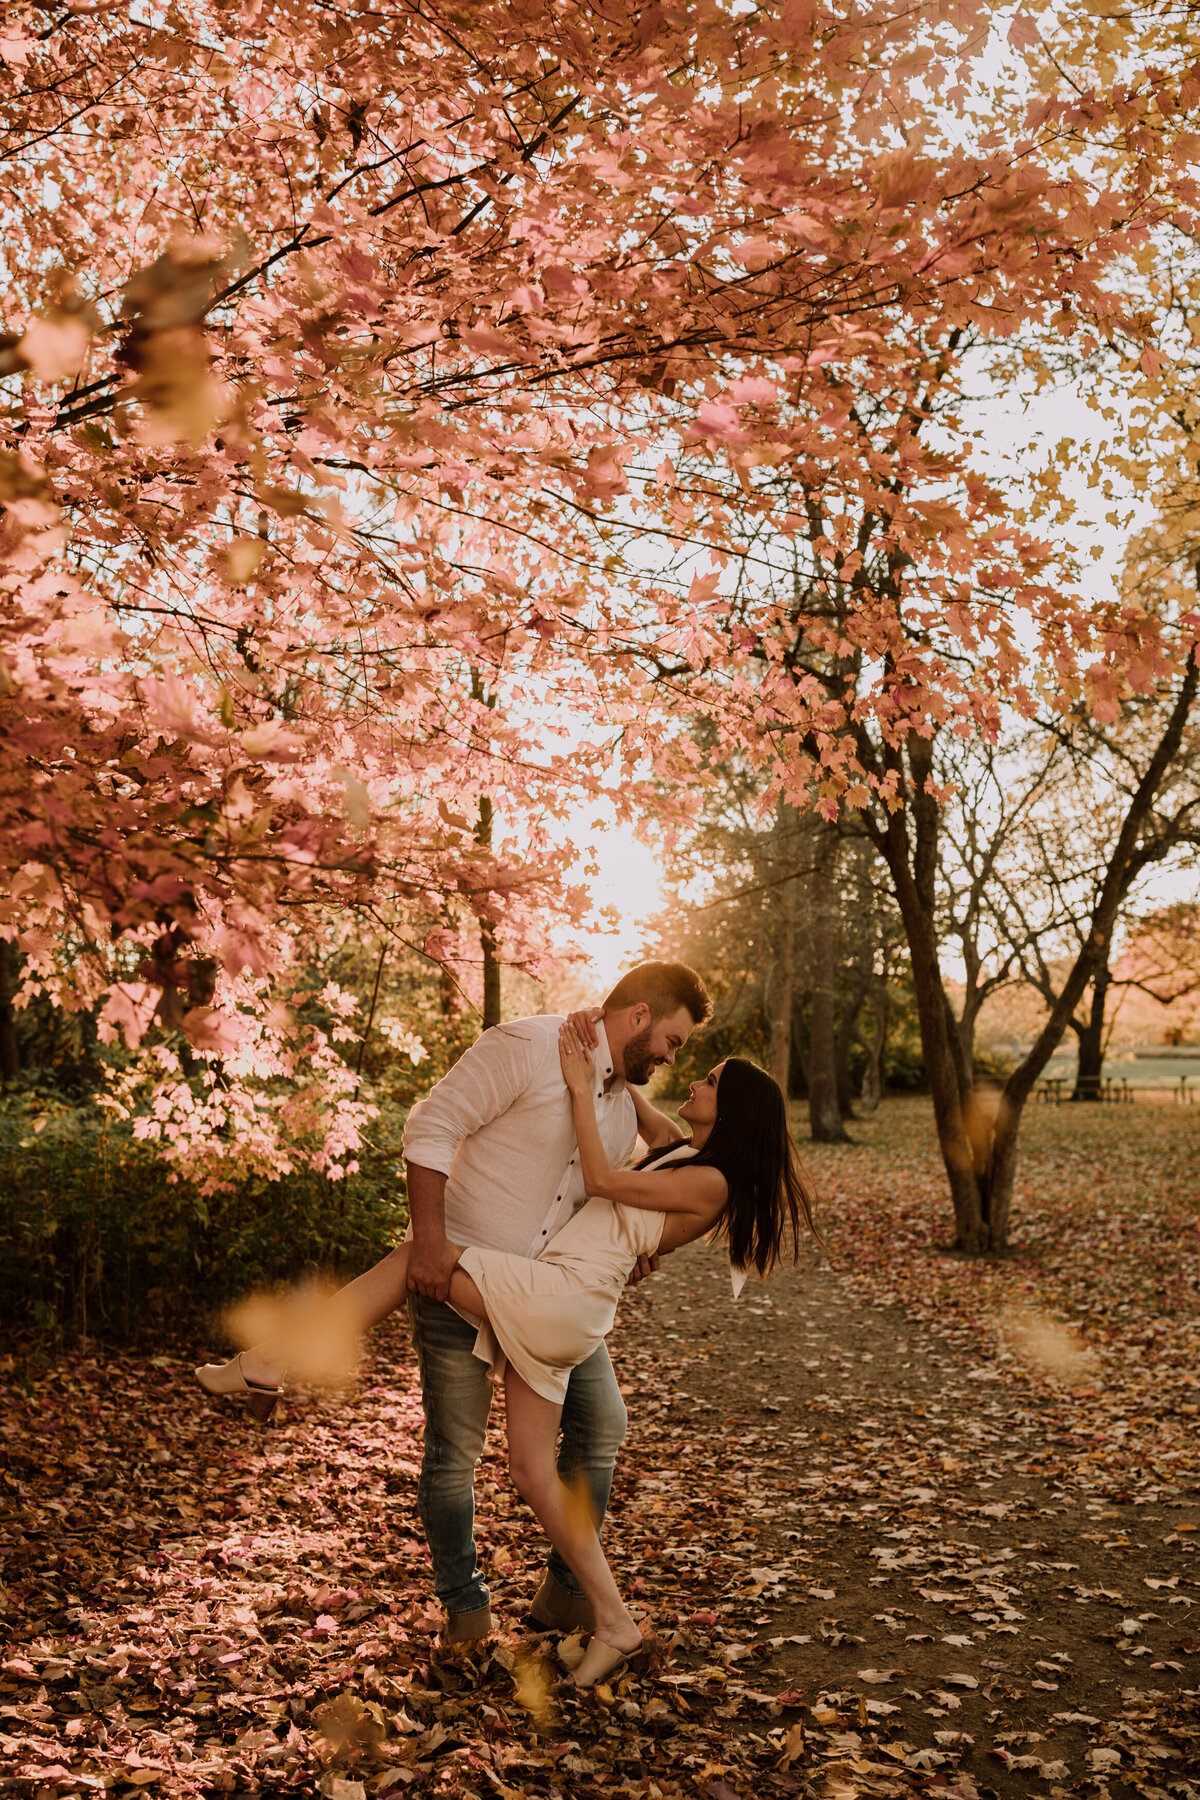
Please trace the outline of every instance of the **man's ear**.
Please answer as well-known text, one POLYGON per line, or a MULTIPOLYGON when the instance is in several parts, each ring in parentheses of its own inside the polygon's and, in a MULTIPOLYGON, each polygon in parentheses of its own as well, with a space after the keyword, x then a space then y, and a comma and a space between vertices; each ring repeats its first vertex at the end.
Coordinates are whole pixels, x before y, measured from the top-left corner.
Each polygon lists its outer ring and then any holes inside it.
POLYGON ((639 1034, 645 1030, 651 1022, 651 1012, 647 1003, 642 1002, 634 1005, 630 1011, 630 1026, 632 1034, 639 1034))

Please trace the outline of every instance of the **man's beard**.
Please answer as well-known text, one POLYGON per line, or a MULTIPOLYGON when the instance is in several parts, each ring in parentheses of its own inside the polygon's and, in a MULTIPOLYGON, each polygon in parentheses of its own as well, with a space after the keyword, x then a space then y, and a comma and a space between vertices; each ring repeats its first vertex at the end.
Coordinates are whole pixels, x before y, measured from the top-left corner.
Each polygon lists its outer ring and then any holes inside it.
POLYGON ((657 1065, 657 1059, 651 1049, 652 1029, 649 1027, 629 1041, 624 1050, 624 1079, 634 1085, 643 1085, 648 1082, 657 1065))

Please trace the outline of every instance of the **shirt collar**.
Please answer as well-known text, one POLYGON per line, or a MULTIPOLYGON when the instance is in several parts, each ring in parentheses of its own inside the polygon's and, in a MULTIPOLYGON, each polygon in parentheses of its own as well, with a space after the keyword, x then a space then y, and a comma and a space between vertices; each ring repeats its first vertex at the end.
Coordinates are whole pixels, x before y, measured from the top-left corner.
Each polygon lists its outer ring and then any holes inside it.
MULTIPOLYGON (((599 1020, 593 1025, 597 1039, 597 1048, 592 1054, 592 1064, 593 1072, 601 1087, 614 1075, 614 1064, 603 1020, 599 1020)), ((624 1076, 617 1074, 613 1082, 613 1090, 624 1086, 624 1076)))

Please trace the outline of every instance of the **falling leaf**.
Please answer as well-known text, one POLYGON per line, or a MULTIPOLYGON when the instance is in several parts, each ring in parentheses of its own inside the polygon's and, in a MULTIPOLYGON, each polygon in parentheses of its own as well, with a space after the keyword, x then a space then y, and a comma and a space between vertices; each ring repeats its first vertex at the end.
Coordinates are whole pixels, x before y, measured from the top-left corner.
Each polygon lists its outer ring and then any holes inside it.
POLYGON ((65 312, 35 320, 27 326, 16 347, 16 356, 44 382, 60 382, 78 373, 86 354, 91 335, 86 319, 77 313, 65 312))
POLYGON ((555 1725, 556 1711, 553 1699, 553 1677, 548 1663, 537 1651, 526 1653, 518 1653, 514 1662, 515 1697, 519 1705, 528 1713, 539 1729, 546 1730, 555 1725))
POLYGON ((130 391, 146 410, 137 432, 141 442, 152 447, 163 447, 180 441, 201 445, 228 412, 229 396, 224 386, 211 375, 211 352, 203 333, 194 327, 184 326, 156 332, 138 341, 135 354, 137 376, 130 391))
POLYGON ((224 552, 224 559, 230 580, 236 584, 243 584, 251 579, 260 565, 266 550, 266 545, 259 539, 240 538, 231 542, 224 552))
POLYGON ((1005 1321, 1005 1335, 1015 1352, 1043 1373, 1067 1386, 1081 1386, 1096 1380, 1097 1360, 1076 1333, 1031 1308, 1015 1308, 1005 1321))
POLYGON ((290 1377, 306 1383, 337 1386, 348 1380, 357 1369, 361 1346, 361 1326, 352 1309, 338 1302, 331 1287, 314 1282, 280 1293, 249 1295, 226 1313, 226 1326, 232 1340, 244 1348, 263 1346, 272 1362, 283 1364, 290 1377))

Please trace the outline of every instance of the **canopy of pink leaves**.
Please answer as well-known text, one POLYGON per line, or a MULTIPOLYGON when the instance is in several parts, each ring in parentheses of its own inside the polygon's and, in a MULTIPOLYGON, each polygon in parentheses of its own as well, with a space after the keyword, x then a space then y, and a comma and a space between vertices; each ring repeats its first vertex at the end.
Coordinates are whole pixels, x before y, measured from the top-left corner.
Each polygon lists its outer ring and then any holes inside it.
MULTIPOLYGON (((135 1041, 163 1005, 210 1057, 255 1056, 253 989, 266 1001, 285 977, 303 921, 354 909, 391 925, 453 896, 503 926, 510 959, 536 962, 548 908, 563 909, 551 824, 610 770, 615 746, 633 769, 667 758, 680 693, 759 757, 802 742, 784 782, 829 813, 872 781, 855 760, 854 711, 897 733, 950 719, 989 730, 1005 694, 1021 702, 1034 649, 1066 693, 1111 706, 1135 657, 1162 656, 1154 621, 1115 609, 1099 628, 1054 580, 1048 545, 1014 522, 953 441, 921 431, 957 347, 1072 318, 1085 344, 1131 324, 1113 270, 1163 217, 1195 203, 1187 172, 1145 156, 1069 174, 1051 152, 1063 130, 1101 130, 1108 114, 1029 95, 973 107, 992 8, 974 0, 909 8, 772 0, 739 16, 717 1, 580 7, 563 0, 479 0, 476 5, 210 0, 152 11, 15 0, 0 36, 7 329, 0 339, 0 645, 3 932, 18 936, 33 980, 73 1006, 103 1001, 106 1026, 135 1041), (774 601, 734 631, 727 597, 747 515, 781 540, 803 535, 844 602, 820 644, 878 670, 846 705, 794 670, 794 625, 774 601), (488 849, 475 827, 484 794, 522 835, 488 849), (799 497, 821 485, 820 530, 799 497)), ((280 1026, 260 1074, 307 1054, 280 1026)))

